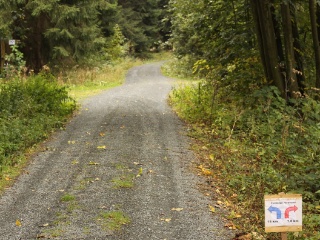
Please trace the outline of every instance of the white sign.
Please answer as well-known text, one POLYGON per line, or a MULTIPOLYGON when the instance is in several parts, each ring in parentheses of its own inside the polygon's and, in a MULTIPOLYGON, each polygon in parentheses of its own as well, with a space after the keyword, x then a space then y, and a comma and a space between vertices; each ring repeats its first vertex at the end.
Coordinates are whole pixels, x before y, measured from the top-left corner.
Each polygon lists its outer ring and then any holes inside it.
POLYGON ((302 196, 298 194, 281 194, 279 195, 273 195, 265 196, 265 224, 266 232, 273 232, 292 231, 302 231, 302 196))
POLYGON ((12 40, 14 39, 10 40, 9 41, 9 45, 11 46, 16 44, 16 40, 12 40))

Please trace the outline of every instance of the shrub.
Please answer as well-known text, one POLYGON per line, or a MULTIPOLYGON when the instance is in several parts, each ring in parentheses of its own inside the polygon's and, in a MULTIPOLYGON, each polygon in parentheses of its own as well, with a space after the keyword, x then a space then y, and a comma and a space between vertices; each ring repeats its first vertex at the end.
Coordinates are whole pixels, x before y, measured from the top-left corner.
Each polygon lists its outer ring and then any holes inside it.
POLYGON ((17 79, 7 82, 1 84, 0 91, 0 151, 1 155, 0 160, 0 166, 4 164, 15 165, 15 156, 24 152, 25 150, 46 137, 49 132, 54 128, 60 127, 66 119, 68 115, 72 113, 76 106, 74 101, 68 97, 68 93, 65 87, 62 87, 57 84, 53 76, 46 74, 40 74, 25 80, 17 79))

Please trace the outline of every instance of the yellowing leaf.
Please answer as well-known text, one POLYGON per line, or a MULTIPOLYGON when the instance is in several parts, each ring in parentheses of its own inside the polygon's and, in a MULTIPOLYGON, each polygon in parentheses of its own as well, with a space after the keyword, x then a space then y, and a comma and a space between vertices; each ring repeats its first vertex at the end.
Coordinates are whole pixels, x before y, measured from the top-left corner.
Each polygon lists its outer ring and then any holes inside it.
POLYGON ((215 213, 215 208, 213 206, 209 205, 210 212, 215 213))
POLYGON ((8 177, 5 177, 6 182, 7 181, 10 181, 12 179, 8 177))
POLYGON ((98 135, 102 136, 100 137, 104 137, 106 134, 102 132, 98 135))
POLYGON ((173 219, 170 218, 162 218, 161 221, 169 222, 173 219))
POLYGON ((73 141, 68 141, 68 144, 75 144, 77 142, 73 141))
POLYGON ((17 219, 16 222, 16 226, 21 227, 21 225, 22 225, 20 220, 17 219))
POLYGON ((143 169, 144 168, 140 167, 138 175, 135 177, 141 177, 141 176, 143 173, 143 169))
POLYGON ((170 210, 179 212, 183 210, 183 208, 173 208, 170 210))
POLYGON ((97 149, 100 149, 105 150, 106 148, 106 146, 98 146, 97 149))
POLYGON ((231 222, 230 222, 226 224, 225 223, 225 227, 226 227, 231 230, 236 230, 236 226, 231 222))
POLYGON ((99 163, 91 161, 90 161, 88 165, 99 165, 99 163))
POLYGON ((223 202, 221 201, 217 201, 218 206, 219 205, 223 205, 223 202))
POLYGON ((209 157, 210 160, 213 161, 214 161, 215 158, 213 154, 212 153, 209 157))
POLYGON ((208 176, 212 175, 213 174, 211 170, 204 168, 203 165, 200 165, 199 168, 201 171, 203 175, 208 176))
POLYGON ((79 164, 80 163, 76 160, 74 160, 70 163, 73 165, 79 164))

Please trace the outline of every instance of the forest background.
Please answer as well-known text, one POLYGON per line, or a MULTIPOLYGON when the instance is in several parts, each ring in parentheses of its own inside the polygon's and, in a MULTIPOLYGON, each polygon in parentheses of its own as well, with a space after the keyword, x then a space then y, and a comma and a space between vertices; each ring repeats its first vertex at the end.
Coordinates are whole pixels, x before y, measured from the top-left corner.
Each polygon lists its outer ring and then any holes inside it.
POLYGON ((302 232, 288 234, 290 239, 320 239, 320 209, 320 107, 319 103, 320 81, 320 1, 260 0, 242 0, 238 1, 206 0, 193 1, 177 0, 145 0, 141 1, 115 0, 86 1, 82 0, 54 0, 50 1, 32 0, 1 0, 0 5, 0 24, 1 52, 5 49, 8 54, 1 59, 2 75, 0 95, 0 164, 2 172, 0 182, 10 182, 14 176, 9 174, 24 162, 21 156, 36 143, 46 138, 52 129, 59 128, 76 108, 76 103, 70 96, 70 90, 107 88, 121 83, 122 70, 132 66, 133 58, 148 58, 151 52, 171 49, 175 56, 163 68, 165 73, 183 80, 181 86, 175 88, 170 96, 170 101, 176 111, 190 126, 190 136, 196 140, 194 147, 203 162, 198 167, 200 173, 206 175, 215 192, 215 197, 221 206, 230 209, 228 228, 237 230, 254 239, 278 239, 278 234, 267 234, 263 233, 264 221, 263 195, 282 192, 301 193, 303 197, 304 228, 302 232), (5 43, 8 39, 16 39, 18 44, 10 48, 5 43))

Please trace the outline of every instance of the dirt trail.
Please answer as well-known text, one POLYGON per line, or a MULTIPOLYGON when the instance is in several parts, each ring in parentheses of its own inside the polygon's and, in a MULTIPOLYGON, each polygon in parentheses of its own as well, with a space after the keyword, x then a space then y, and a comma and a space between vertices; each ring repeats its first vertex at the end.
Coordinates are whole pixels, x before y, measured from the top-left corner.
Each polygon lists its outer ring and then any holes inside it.
POLYGON ((209 200, 196 189, 200 179, 189 171, 190 163, 194 160, 194 156, 188 149, 188 140, 184 133, 183 125, 167 105, 166 99, 171 87, 172 81, 160 74, 160 63, 133 68, 128 72, 126 84, 86 100, 80 113, 70 122, 65 130, 57 133, 46 145, 44 150, 35 156, 30 165, 12 188, 8 189, 0 199, 0 240, 27 239, 103 239, 143 240, 164 239, 170 240, 179 239, 211 239, 230 239, 231 232, 225 229, 224 224, 218 216, 209 212, 208 206, 209 200), (126 216, 127 224, 116 230, 121 224, 117 223, 111 228, 108 216, 110 212, 126 216))

